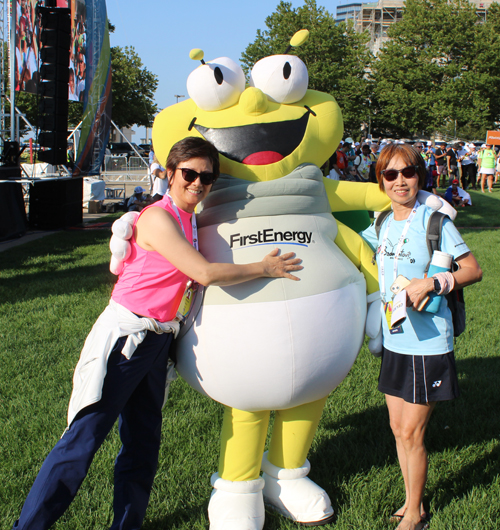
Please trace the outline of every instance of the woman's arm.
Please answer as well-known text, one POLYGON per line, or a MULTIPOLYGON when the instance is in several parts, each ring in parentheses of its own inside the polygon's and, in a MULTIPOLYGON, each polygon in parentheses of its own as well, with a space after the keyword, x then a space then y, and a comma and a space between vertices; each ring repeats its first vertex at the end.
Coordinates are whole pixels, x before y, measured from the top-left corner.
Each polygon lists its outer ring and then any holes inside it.
POLYGON ((289 272, 301 270, 300 259, 294 257, 295 253, 288 253, 278 257, 279 250, 275 249, 260 262, 242 265, 223 263, 210 263, 187 241, 179 226, 169 213, 158 207, 152 207, 142 214, 135 227, 135 235, 138 245, 145 250, 158 252, 178 269, 191 278, 205 286, 212 285, 231 285, 262 277, 276 278, 281 277, 296 280, 300 279, 289 272))
MULTIPOLYGON (((452 274, 455 281, 454 289, 459 289, 482 280, 482 271, 477 261, 471 252, 469 252, 457 259, 457 262, 460 268, 452 274)), ((410 283, 406 288, 409 302, 408 305, 413 305, 415 309, 428 294, 434 291, 434 279, 430 277, 422 279, 413 278, 410 283)))

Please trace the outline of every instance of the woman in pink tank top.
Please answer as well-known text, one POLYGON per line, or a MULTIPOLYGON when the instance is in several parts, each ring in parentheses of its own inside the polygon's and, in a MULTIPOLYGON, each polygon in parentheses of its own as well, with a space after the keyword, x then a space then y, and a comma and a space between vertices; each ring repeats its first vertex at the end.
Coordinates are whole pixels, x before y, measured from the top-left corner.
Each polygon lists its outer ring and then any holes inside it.
POLYGON ((134 224, 130 255, 124 263, 109 305, 99 318, 88 336, 73 378, 74 386, 68 413, 68 428, 44 462, 14 528, 19 529, 48 529, 63 514, 75 496, 95 454, 118 417, 122 448, 115 462, 114 519, 110 530, 139 528, 144 517, 157 465, 169 351, 173 335, 180 327, 174 320, 189 280, 204 285, 231 285, 261 277, 279 277, 299 280, 291 272, 302 268, 292 252, 279 257, 277 248, 260 262, 241 265, 208 262, 197 250, 197 233, 194 208, 206 197, 219 174, 218 153, 213 145, 201 138, 189 137, 172 146, 166 165, 170 191, 162 200, 144 209, 134 224))

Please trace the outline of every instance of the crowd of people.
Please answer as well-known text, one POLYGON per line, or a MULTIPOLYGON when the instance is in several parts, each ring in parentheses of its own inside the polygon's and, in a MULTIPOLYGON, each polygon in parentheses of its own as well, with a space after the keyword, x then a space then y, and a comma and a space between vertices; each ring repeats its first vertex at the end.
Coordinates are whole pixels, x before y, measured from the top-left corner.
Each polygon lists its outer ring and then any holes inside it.
MULTIPOLYGON (((500 172, 500 151, 490 144, 477 144, 460 141, 453 144, 447 144, 442 142, 422 141, 410 142, 415 149, 419 151, 424 161, 426 172, 426 176, 423 189, 437 194, 437 188, 450 188, 454 185, 458 187, 460 196, 469 189, 492 192, 493 184, 497 183, 500 172)), ((324 174, 332 179, 360 182, 377 182, 375 167, 379 155, 383 148, 392 144, 406 144, 401 140, 388 140, 355 142, 349 137, 340 142, 337 149, 324 167, 324 174)), ((469 193, 466 201, 461 201, 460 206, 472 205, 469 193)))

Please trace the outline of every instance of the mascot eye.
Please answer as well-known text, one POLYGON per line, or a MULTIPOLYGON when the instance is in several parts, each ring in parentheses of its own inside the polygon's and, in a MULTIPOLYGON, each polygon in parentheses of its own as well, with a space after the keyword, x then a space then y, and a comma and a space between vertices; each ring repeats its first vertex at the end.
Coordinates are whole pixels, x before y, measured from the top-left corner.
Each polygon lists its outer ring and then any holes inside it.
POLYGON ((215 111, 224 109, 232 106, 236 104, 245 88, 245 76, 240 66, 232 60, 226 57, 222 57, 206 63, 200 66, 189 75, 187 82, 187 88, 189 95, 199 108, 205 111, 215 111))
POLYGON ((263 58, 255 64, 250 75, 250 85, 260 89, 267 95, 270 100, 279 103, 288 104, 296 102, 302 99, 306 93, 308 85, 308 75, 307 68, 301 59, 296 56, 290 55, 277 55, 263 58))

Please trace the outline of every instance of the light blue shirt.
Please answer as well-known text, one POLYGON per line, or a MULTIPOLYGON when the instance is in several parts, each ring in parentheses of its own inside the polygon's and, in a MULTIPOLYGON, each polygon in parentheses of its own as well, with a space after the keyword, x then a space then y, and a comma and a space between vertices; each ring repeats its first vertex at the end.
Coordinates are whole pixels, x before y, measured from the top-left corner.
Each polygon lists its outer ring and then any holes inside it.
MULTIPOLYGON (((390 332, 384 310, 381 303, 383 338, 384 347, 397 353, 413 355, 437 355, 453 351, 453 327, 451 314, 444 296, 439 311, 435 314, 424 311, 418 312, 408 307, 407 318, 396 333, 390 332)), ((410 280, 414 278, 424 278, 424 271, 430 259, 426 239, 426 231, 428 220, 433 210, 422 204, 418 209, 406 235, 398 260, 397 274, 402 275, 410 280)), ((373 224, 360 234, 377 253, 377 264, 379 268, 379 283, 380 281, 380 260, 384 258, 385 293, 380 293, 388 302, 393 298, 390 288, 395 279, 394 272, 394 255, 406 221, 395 221, 390 214, 382 224, 378 241, 373 224), (387 238, 384 256, 380 254, 381 244, 390 218, 392 220, 387 238)), ((469 250, 452 221, 446 218, 443 224, 441 239, 441 250, 452 255, 456 259, 466 254, 469 250)))

